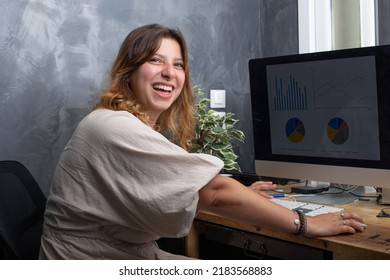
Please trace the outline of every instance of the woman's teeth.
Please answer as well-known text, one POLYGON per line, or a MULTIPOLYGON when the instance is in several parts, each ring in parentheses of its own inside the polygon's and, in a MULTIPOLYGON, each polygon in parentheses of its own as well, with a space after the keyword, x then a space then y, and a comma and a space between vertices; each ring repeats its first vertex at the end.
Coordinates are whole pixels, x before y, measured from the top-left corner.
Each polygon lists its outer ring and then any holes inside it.
POLYGON ((159 90, 168 91, 166 92, 170 92, 174 89, 173 88, 172 86, 162 85, 154 85, 153 88, 159 90))

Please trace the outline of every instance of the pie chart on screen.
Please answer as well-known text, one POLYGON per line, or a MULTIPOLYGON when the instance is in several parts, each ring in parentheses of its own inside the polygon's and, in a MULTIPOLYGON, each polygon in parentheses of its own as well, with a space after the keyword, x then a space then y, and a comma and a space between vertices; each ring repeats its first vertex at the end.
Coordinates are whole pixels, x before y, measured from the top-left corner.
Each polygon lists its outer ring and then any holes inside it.
POLYGON ((332 143, 339 145, 343 144, 348 140, 349 134, 349 127, 347 123, 341 118, 336 117, 329 121, 327 128, 327 133, 328 137, 332 143))
POLYGON ((286 135, 290 141, 294 143, 298 143, 302 141, 304 139, 305 133, 305 128, 303 123, 300 119, 296 118, 292 118, 287 121, 285 130, 286 134, 286 135))

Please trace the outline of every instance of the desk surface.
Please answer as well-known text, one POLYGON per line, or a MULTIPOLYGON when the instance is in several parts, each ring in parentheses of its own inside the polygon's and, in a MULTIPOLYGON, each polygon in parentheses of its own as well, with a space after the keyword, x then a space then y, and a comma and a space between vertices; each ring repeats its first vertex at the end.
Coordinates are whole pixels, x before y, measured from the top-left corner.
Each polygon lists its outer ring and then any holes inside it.
MULTIPOLYGON (((347 211, 351 211, 355 212, 364 218, 365 222, 368 226, 366 230, 361 233, 340 235, 336 236, 316 238, 298 237, 292 234, 279 232, 262 227, 258 227, 228 219, 215 215, 203 212, 199 213, 195 222, 199 223, 205 222, 209 222, 262 235, 309 246, 326 250, 333 252, 333 259, 390 259, 390 218, 380 218, 376 217, 380 210, 386 206, 376 204, 374 200, 368 201, 357 201, 340 206, 347 211)), ((196 224, 191 232, 187 244, 187 254, 196 258, 198 253, 196 247, 198 246, 197 235, 200 231, 196 228, 196 224)))

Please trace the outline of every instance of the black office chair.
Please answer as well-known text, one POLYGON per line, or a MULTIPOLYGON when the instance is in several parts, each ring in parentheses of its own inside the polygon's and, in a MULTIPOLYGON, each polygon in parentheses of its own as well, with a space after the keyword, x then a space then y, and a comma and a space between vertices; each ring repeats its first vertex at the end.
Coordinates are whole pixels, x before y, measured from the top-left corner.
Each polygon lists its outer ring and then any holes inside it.
POLYGON ((27 260, 34 259, 38 259, 42 230, 43 218, 46 202, 46 198, 38 184, 34 178, 24 165, 16 161, 0 161, 0 259, 22 259, 27 260))

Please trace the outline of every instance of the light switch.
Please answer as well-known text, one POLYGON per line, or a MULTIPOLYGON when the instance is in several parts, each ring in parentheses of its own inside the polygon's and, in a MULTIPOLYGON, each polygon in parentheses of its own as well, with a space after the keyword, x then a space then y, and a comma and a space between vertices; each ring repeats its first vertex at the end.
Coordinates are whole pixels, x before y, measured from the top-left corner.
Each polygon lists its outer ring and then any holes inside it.
POLYGON ((225 90, 210 90, 210 101, 211 99, 210 106, 212 108, 225 108, 226 106, 226 97, 225 90))

